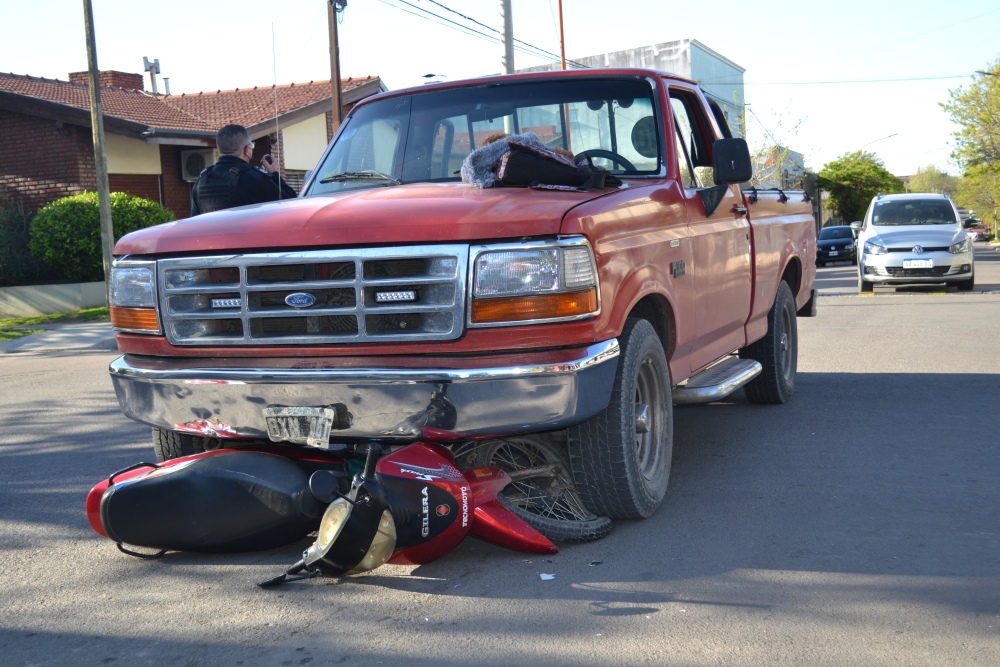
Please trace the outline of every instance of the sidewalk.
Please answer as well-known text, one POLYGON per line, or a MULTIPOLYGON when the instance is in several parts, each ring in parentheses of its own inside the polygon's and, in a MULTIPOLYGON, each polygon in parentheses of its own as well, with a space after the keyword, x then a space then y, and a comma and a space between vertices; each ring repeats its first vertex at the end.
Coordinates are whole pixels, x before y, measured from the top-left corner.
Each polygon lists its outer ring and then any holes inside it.
POLYGON ((42 352, 61 351, 117 351, 117 345, 109 322, 90 322, 88 323, 58 324, 46 324, 32 325, 24 327, 30 329, 44 329, 43 332, 22 337, 7 341, 0 342, 0 353, 42 352))

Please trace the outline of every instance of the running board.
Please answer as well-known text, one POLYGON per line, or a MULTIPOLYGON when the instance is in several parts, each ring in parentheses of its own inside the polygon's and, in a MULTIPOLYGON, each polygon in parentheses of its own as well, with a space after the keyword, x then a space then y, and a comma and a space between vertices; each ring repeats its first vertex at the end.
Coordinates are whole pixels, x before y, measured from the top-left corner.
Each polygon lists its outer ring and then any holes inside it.
POLYGON ((722 399, 752 380, 762 371, 762 365, 757 361, 730 356, 704 370, 673 389, 673 403, 678 404, 690 404, 705 403, 722 399))

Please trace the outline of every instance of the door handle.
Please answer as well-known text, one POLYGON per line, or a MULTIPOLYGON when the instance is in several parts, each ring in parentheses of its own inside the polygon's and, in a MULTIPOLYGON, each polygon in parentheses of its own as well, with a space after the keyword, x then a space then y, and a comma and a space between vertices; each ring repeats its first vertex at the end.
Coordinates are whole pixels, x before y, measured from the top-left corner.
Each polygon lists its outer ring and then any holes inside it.
POLYGON ((731 211, 741 216, 741 217, 746 215, 748 211, 747 207, 737 204, 732 207, 731 211))

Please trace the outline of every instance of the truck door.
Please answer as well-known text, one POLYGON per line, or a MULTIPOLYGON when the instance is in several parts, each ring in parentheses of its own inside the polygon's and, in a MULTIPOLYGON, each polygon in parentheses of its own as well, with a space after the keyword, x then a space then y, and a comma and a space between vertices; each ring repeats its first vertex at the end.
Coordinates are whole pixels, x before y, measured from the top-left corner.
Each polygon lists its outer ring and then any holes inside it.
POLYGON ((729 185, 715 211, 707 212, 699 191, 714 186, 711 156, 711 145, 717 135, 700 97, 694 90, 671 85, 670 101, 677 157, 681 167, 680 171, 692 246, 692 262, 685 272, 689 275, 695 293, 697 338, 693 346, 691 358, 693 371, 746 344, 744 326, 750 311, 752 285, 750 231, 746 217, 733 210, 743 202, 738 185, 729 185))

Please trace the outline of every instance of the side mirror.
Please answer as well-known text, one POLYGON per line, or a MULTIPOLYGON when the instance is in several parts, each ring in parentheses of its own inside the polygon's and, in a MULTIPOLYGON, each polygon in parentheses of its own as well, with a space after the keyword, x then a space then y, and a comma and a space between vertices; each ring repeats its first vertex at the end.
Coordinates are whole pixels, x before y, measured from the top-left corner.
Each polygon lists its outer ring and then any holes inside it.
POLYGON ((863 225, 863 221, 855 221, 851 223, 850 224, 851 229, 857 231, 861 229, 863 225))
POLYGON ((720 184, 745 183, 753 177, 753 170, 748 146, 745 140, 741 138, 724 138, 713 142, 713 160, 714 182, 720 184))

